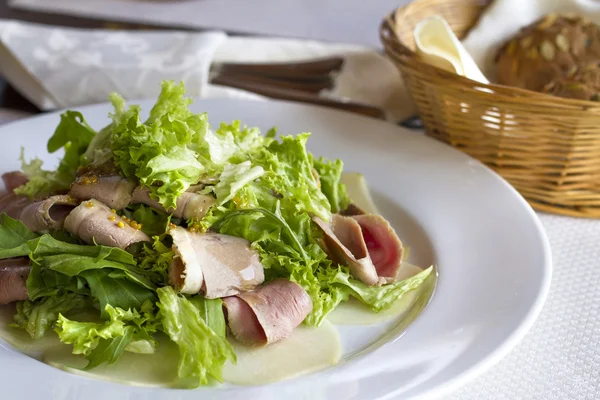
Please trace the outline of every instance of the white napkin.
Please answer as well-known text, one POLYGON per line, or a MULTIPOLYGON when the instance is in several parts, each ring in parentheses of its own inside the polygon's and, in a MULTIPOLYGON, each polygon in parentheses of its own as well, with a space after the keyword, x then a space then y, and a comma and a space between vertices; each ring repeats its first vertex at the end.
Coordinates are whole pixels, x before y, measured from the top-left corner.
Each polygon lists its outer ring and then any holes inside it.
MULTIPOLYGON (((33 103, 44 110, 70 107, 106 101, 108 94, 115 90, 128 99, 151 98, 157 96, 162 79, 183 80, 190 96, 204 97, 209 80, 209 68, 212 62, 282 62, 306 60, 337 55, 344 57, 346 63, 337 78, 335 88, 322 96, 350 99, 383 108, 391 120, 397 121, 412 115, 413 111, 398 72, 391 62, 374 50, 362 46, 324 43, 313 41, 267 38, 251 38, 229 37, 218 31, 201 33, 185 32, 156 32, 89 30, 55 27, 14 21, 0 20, 0 73, 33 103)), ((261 97, 247 94, 255 99, 261 97)), ((229 90, 239 94, 240 90, 229 90)))
POLYGON ((517 33, 519 29, 533 22, 546 14, 554 11, 559 12, 580 14, 594 22, 600 24, 600 1, 594 0, 494 0, 490 6, 486 9, 478 22, 463 41, 464 46, 486 76, 491 77, 495 76, 493 60, 497 50, 504 42, 517 33))
POLYGON ((207 82, 212 53, 227 38, 223 32, 193 33, 165 32, 139 32, 69 29, 11 21, 0 21, 0 55, 3 61, 0 65, 0 72, 33 103, 42 109, 63 108, 105 101, 111 91, 116 91, 128 98, 156 97, 160 88, 159 82, 165 79, 184 80, 191 96, 200 96, 207 82))
POLYGON ((466 50, 454 33, 445 19, 438 16, 433 16, 422 21, 417 24, 413 32, 416 48, 416 52, 423 61, 440 68, 482 83, 490 83, 487 79, 481 72, 471 56, 466 50))

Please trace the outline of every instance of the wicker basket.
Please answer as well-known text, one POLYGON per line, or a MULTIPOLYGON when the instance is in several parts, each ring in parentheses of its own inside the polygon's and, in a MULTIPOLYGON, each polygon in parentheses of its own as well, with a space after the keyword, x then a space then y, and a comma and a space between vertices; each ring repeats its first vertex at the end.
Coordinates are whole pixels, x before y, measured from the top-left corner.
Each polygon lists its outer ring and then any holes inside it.
POLYGON ((475 23, 490 0, 417 0, 386 17, 381 26, 381 38, 387 54, 398 67, 418 109, 428 135, 448 143, 487 164, 511 183, 536 209, 573 216, 600 218, 600 103, 566 99, 526 90, 493 84, 482 84, 432 66, 419 60, 414 51, 413 29, 418 22, 432 15, 440 15, 446 19, 458 37, 463 37, 475 23))

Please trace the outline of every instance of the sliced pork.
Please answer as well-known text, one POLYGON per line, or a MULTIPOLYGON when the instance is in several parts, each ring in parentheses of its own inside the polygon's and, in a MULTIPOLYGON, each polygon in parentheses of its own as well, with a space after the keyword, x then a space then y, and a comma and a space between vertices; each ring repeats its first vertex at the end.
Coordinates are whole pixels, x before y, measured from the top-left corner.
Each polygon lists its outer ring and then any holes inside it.
POLYGON ((126 207, 132 200, 132 193, 136 185, 134 182, 122 177, 118 174, 108 175, 94 175, 89 173, 79 177, 71 186, 70 195, 81 200, 96 199, 113 209, 121 209, 126 207))
POLYGON ((36 232, 60 229, 63 227, 64 221, 68 214, 76 207, 79 202, 73 197, 66 195, 56 195, 48 198, 42 201, 36 202, 25 207, 22 211, 19 218, 31 231, 36 232))
POLYGON ((217 298, 229 296, 253 289, 264 281, 264 270, 257 252, 251 249, 248 241, 242 238, 214 233, 193 233, 181 227, 174 227, 170 232, 173 239, 173 249, 177 257, 173 261, 169 269, 169 283, 183 293, 190 294, 203 293, 206 298, 217 298))
POLYGON ((0 197, 0 212, 6 213, 10 217, 14 219, 20 219, 22 213, 25 207, 35 202, 27 196, 21 195, 17 195, 13 193, 9 193, 4 195, 0 197))
POLYGON ((28 178, 23 172, 19 171, 13 171, 2 174, 2 179, 6 188, 8 193, 12 193, 16 188, 22 186, 28 182, 28 178))
POLYGON ((361 227, 354 218, 333 214, 331 227, 318 217, 312 219, 323 232, 323 248, 330 258, 336 263, 348 266, 352 275, 356 278, 368 285, 375 285, 380 281, 374 264, 369 256, 368 249, 363 238, 361 227))
POLYGON ((15 258, 0 260, 0 305, 8 304, 15 301, 28 300, 28 295, 26 281, 30 271, 30 261, 28 257, 18 257, 20 258, 15 258))
POLYGON ((333 261, 349 267, 353 276, 368 285, 384 284, 393 282, 401 265, 403 248, 401 242, 387 220, 378 215, 370 214, 349 216, 333 215, 331 227, 316 217, 312 219, 323 232, 323 245, 324 249, 333 261))
POLYGON ((245 292, 233 297, 227 297, 222 300, 227 311, 228 324, 232 333, 236 339, 246 344, 263 345, 274 343, 289 336, 293 331, 306 317, 312 310, 312 300, 300 285, 285 279, 276 279, 261 286, 253 291, 245 292))
POLYGON ((401 242, 394 230, 386 219, 379 215, 370 214, 352 216, 360 225, 363 235, 364 241, 368 249, 369 255, 377 271, 379 277, 387 278, 394 281, 402 262, 403 247, 401 242))
POLYGON ((28 182, 28 178, 20 171, 12 171, 2 175, 2 179, 7 190, 7 193, 0 195, 0 213, 5 213, 10 217, 14 219, 19 219, 24 208, 34 202, 33 200, 26 196, 22 195, 18 195, 14 193, 14 189, 28 182))
POLYGON ((131 221, 126 220, 116 214, 106 205, 96 199, 92 199, 83 202, 72 211, 66 218, 64 222, 65 229, 88 244, 97 244, 125 249, 134 243, 148 241, 150 241, 150 237, 140 230, 139 227, 134 228, 135 224, 131 221))
POLYGON ((215 203, 215 199, 211 196, 190 192, 185 192, 179 196, 176 202, 176 208, 167 210, 157 201, 150 197, 150 190, 146 187, 138 187, 134 190, 132 202, 145 204, 157 210, 172 214, 176 217, 185 219, 192 218, 200 218, 204 217, 210 208, 215 203))

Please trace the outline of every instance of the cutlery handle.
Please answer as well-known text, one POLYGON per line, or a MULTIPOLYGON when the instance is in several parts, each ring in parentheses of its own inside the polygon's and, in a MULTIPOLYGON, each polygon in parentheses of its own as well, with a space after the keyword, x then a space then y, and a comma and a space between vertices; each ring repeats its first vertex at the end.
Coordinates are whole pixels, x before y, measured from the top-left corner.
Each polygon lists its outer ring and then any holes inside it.
POLYGON ((216 69, 218 74, 233 73, 249 73, 284 78, 291 78, 311 76, 329 76, 332 72, 336 72, 340 71, 344 63, 344 59, 340 57, 333 57, 324 59, 304 62, 284 63, 270 63, 266 64, 250 63, 218 63, 213 65, 216 69))
POLYGON ((242 82, 229 79, 225 77, 221 77, 219 84, 249 91, 271 98, 298 102, 319 105, 327 107, 340 109, 369 116, 374 118, 385 119, 385 114, 381 108, 349 101, 343 101, 325 98, 320 97, 314 94, 290 89, 285 89, 248 82, 242 82))
POLYGON ((310 93, 318 93, 322 90, 328 89, 332 89, 334 85, 334 81, 329 77, 312 77, 299 79, 281 79, 277 77, 272 77, 257 75, 242 73, 223 73, 216 76, 211 79, 211 83, 228 85, 229 82, 236 81, 242 83, 246 82, 287 89, 297 90, 310 93))

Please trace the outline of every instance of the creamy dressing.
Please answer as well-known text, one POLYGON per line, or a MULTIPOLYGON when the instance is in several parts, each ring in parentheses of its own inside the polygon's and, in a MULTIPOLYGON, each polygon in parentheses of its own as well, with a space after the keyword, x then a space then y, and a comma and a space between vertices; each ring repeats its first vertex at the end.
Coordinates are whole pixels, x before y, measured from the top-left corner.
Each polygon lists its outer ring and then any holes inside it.
MULTIPOLYGON (((163 334, 156 335, 159 342, 155 354, 150 355, 125 352, 114 365, 103 364, 90 371, 83 371, 87 361, 82 355, 72 355, 72 346, 61 343, 53 331, 49 332, 40 340, 34 340, 23 330, 9 327, 15 310, 14 306, 1 306, 0 311, 0 337, 18 350, 54 367, 82 376, 137 386, 162 387, 186 387, 185 382, 177 377, 177 367, 179 358, 178 347, 163 334)), ((224 382, 243 385, 260 385, 304 375, 336 364, 340 359, 342 352, 339 334, 332 324, 326 321, 320 328, 300 326, 287 339, 265 347, 257 347, 245 346, 229 337, 238 358, 238 365, 226 364, 223 371, 224 382)))
POLYGON ((320 327, 315 328, 302 325, 295 329, 291 336, 284 340, 264 347, 253 347, 245 346, 234 340, 230 340, 237 356, 237 365, 227 364, 223 371, 223 377, 226 382, 242 385, 255 385, 266 384, 295 377, 317 371, 328 367, 337 364, 341 357, 342 351, 338 332, 332 324, 326 321, 320 327))
MULTIPOLYGON (((246 346, 230 338, 237 357, 237 364, 226 363, 223 372, 224 382, 242 385, 257 385, 266 384, 303 375, 329 367, 338 363, 343 353, 338 331, 332 324, 349 325, 364 325, 405 318, 412 320, 409 315, 417 302, 421 289, 407 293, 388 310, 378 313, 373 312, 354 299, 340 305, 318 329, 301 325, 287 339, 265 347, 254 347, 246 346)), ((157 335, 158 345, 155 354, 148 355, 125 352, 114 365, 103 364, 90 371, 82 371, 87 362, 82 355, 72 355, 72 346, 61 343, 53 330, 40 340, 33 340, 24 330, 8 327, 15 313, 14 305, 0 306, 0 337, 22 352, 45 363, 72 373, 92 378, 141 386, 164 387, 185 387, 185 382, 177 377, 178 349, 164 334, 157 335)), ((357 206, 370 213, 379 213, 371 198, 363 175, 358 173, 344 173, 342 180, 347 186, 349 195, 357 206)), ((400 269, 398 279, 405 279, 421 271, 418 267, 406 264, 400 269)))

